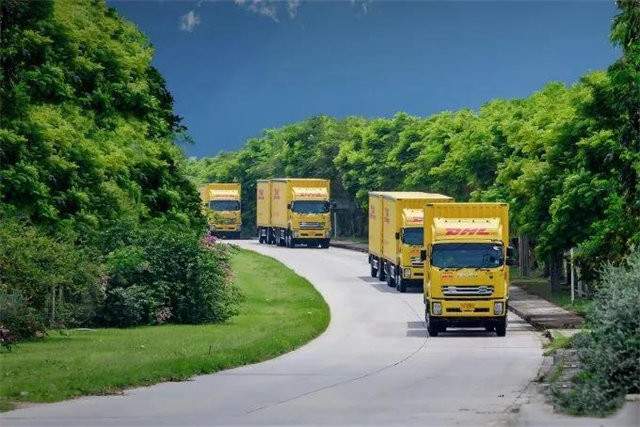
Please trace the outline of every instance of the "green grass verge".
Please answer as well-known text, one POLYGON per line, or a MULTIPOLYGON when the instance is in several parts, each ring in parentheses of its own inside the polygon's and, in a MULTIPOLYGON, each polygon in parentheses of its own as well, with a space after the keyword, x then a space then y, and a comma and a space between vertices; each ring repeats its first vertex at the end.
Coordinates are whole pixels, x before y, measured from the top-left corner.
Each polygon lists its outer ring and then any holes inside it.
POLYGON ((573 346, 575 336, 567 336, 556 330, 551 331, 552 338, 549 343, 544 345, 545 350, 544 355, 546 356, 555 354, 558 350, 563 349, 569 348, 573 346))
POLYGON ((0 352, 0 410, 8 410, 17 402, 53 402, 84 395, 113 393, 125 388, 167 381, 183 380, 195 375, 208 373, 269 359, 298 347, 317 336, 327 328, 330 316, 327 304, 310 283, 274 259, 245 250, 238 250, 231 260, 235 283, 240 287, 245 297, 240 314, 224 324, 196 325, 169 325, 142 327, 127 329, 97 329, 93 331, 52 331, 42 340, 20 343, 10 352, 0 352))
POLYGON ((545 278, 535 276, 525 277, 514 275, 511 279, 511 283, 520 287, 527 292, 534 294, 546 300, 584 317, 587 312, 592 300, 576 296, 573 305, 571 303, 570 289, 566 288, 558 292, 552 292, 549 280, 545 278))

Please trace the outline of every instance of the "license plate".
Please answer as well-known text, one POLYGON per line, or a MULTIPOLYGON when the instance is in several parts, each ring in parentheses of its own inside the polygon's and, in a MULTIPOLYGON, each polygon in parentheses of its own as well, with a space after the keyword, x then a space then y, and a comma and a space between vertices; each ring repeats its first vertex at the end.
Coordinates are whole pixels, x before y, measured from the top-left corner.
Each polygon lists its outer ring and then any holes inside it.
POLYGON ((474 304, 472 303, 461 303, 461 305, 460 306, 462 311, 473 311, 474 309, 474 304))

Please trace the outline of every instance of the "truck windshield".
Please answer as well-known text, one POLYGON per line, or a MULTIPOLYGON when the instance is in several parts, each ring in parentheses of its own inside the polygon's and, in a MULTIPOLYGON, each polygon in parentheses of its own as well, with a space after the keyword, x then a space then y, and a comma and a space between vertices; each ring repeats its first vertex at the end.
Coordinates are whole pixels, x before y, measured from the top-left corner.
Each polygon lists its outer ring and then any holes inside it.
POLYGON ((436 267, 441 268, 493 268, 502 265, 502 245, 491 243, 442 243, 433 245, 431 264, 436 267))
POLYGON ((209 209, 216 211, 236 211, 240 210, 240 202, 237 200, 214 200, 209 202, 209 209))
POLYGON ((421 246, 424 244, 423 229, 422 227, 412 227, 410 228, 405 228, 403 232, 403 236, 402 241, 405 244, 410 245, 421 246))
POLYGON ((315 214, 328 213, 330 209, 330 205, 328 201, 315 201, 296 201, 292 202, 291 207, 291 211, 295 213, 310 214, 315 214))

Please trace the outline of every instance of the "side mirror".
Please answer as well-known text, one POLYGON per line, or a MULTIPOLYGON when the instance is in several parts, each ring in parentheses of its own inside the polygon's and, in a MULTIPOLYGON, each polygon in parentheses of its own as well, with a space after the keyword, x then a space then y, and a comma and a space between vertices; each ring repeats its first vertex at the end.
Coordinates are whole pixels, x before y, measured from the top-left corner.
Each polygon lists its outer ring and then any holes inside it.
POLYGON ((338 209, 337 208, 337 204, 336 202, 332 202, 331 204, 331 208, 334 210, 338 209))
POLYGON ((507 246, 506 253, 507 258, 513 258, 515 254, 515 250, 513 246, 507 246))
POLYGON ((289 204, 291 203, 287 204, 287 209, 290 210, 291 208, 291 204, 289 204))
POLYGON ((424 262, 427 258, 427 251, 426 249, 422 249, 420 252, 420 260, 424 262))
POLYGON ((395 239, 398 240, 399 240, 400 236, 400 234, 401 233, 397 232, 395 234, 395 239))

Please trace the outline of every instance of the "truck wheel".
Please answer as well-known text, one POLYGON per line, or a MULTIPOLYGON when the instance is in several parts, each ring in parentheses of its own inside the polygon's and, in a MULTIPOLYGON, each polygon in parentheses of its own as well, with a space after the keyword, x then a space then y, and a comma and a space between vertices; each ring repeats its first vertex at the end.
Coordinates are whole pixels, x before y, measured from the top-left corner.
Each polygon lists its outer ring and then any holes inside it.
POLYGON ((407 289, 407 285, 405 279, 404 281, 401 275, 401 274, 396 276, 396 289, 401 293, 405 293, 407 289))
POLYGON ((507 322, 507 318, 505 315, 504 318, 495 325, 496 334, 498 337, 502 337, 506 336, 507 322))
POLYGON ((396 282, 394 276, 389 272, 385 272, 387 284, 390 287, 394 287, 396 286, 396 282))
POLYGON ((330 244, 330 240, 329 239, 325 239, 320 243, 320 247, 323 248, 329 248, 330 244))
POLYGON ((380 281, 385 281, 386 279, 386 277, 384 269, 384 261, 380 260, 379 263, 378 273, 378 277, 380 281))
POLYGON ((425 321, 427 325, 427 331, 429 336, 432 337, 437 337, 441 329, 438 324, 430 315, 427 310, 426 308, 425 310, 425 321))
POLYGON ((371 265, 370 274, 373 278, 377 277, 378 271, 378 269, 373 266, 373 262, 371 265))

